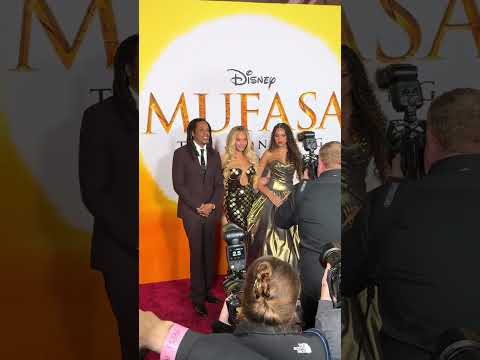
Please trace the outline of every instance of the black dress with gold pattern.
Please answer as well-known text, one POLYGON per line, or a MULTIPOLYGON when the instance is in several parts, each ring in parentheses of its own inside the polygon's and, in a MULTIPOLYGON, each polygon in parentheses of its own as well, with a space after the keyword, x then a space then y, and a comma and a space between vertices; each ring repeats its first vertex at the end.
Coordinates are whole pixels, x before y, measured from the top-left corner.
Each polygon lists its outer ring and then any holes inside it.
POLYGON ((230 169, 230 173, 226 182, 225 195, 225 200, 224 204, 227 221, 235 224, 246 230, 247 228, 247 217, 249 213, 256 196, 253 185, 254 176, 256 175, 255 169, 252 165, 247 169, 246 174, 249 182, 245 185, 242 185, 240 180, 242 173, 242 169, 238 168, 234 168, 230 169))

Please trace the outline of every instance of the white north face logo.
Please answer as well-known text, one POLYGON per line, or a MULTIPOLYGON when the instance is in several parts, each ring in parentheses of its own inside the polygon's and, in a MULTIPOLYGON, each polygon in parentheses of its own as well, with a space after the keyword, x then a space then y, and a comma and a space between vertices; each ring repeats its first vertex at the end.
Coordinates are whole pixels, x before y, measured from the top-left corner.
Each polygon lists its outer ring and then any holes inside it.
POLYGON ((306 343, 299 343, 298 346, 292 348, 299 354, 308 354, 312 353, 311 347, 306 343))

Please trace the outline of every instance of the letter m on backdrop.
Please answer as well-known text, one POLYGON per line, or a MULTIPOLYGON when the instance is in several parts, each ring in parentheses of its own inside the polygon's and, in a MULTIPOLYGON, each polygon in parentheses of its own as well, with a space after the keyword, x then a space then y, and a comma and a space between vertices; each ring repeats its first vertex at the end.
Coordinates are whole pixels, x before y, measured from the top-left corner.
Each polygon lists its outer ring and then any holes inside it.
POLYGON ((107 67, 112 67, 115 52, 118 45, 118 38, 116 25, 111 0, 91 0, 72 45, 69 44, 57 20, 45 0, 24 0, 24 4, 22 16, 21 38, 20 43, 19 58, 17 66, 14 70, 19 71, 28 71, 32 70, 29 64, 29 54, 31 38, 31 31, 33 14, 35 13, 41 25, 44 29, 58 56, 65 67, 69 69, 73 63, 87 31, 93 20, 97 11, 99 14, 107 62, 107 67))

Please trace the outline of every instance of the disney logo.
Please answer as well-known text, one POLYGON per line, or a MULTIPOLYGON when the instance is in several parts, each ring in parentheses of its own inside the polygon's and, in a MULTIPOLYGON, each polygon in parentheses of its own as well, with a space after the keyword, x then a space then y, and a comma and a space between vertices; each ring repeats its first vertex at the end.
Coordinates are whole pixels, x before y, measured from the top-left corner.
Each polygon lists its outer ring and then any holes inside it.
POLYGON ((235 86, 239 86, 247 84, 263 84, 268 85, 269 90, 276 81, 276 77, 272 76, 258 76, 254 75, 252 70, 247 70, 245 73, 239 70, 235 69, 227 69, 227 72, 233 72, 234 74, 230 80, 235 86))

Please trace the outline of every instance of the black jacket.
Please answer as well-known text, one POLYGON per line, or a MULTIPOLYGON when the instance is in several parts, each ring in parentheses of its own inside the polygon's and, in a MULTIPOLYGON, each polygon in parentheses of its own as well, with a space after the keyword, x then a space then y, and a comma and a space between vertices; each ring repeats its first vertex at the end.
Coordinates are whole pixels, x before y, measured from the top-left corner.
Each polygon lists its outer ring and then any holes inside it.
POLYGON ((102 102, 94 105, 84 111, 80 134, 79 163, 79 172, 82 200, 94 218, 94 224, 91 249, 91 266, 95 269, 107 272, 113 271, 120 266, 131 266, 137 271, 138 263, 138 111, 131 111, 131 104, 120 101, 115 97, 111 97, 102 102))
POLYGON ((441 333, 450 328, 480 328, 479 306, 480 302, 480 288, 478 284, 480 244, 479 226, 480 202, 480 155, 462 155, 448 158, 435 163, 428 175, 421 180, 383 186, 371 194, 369 203, 357 217, 351 232, 343 236, 342 288, 344 295, 350 295, 366 287, 372 278, 379 286, 379 305, 383 323, 384 344, 383 349, 385 358, 392 359, 400 358, 400 350, 404 351, 401 356, 412 359, 421 358, 410 354, 433 351, 435 341, 441 333))
POLYGON ((207 169, 203 174, 198 160, 189 149, 189 145, 185 145, 175 150, 173 157, 172 176, 174 188, 178 195, 177 217, 184 219, 191 219, 202 220, 202 217, 197 213, 196 209, 203 203, 211 203, 215 204, 216 210, 210 215, 219 219, 221 215, 222 204, 224 189, 221 161, 218 152, 212 149, 208 152, 207 169))
POLYGON ((340 194, 341 189, 340 180, 341 170, 330 170, 322 173, 316 180, 304 182, 297 184, 294 191, 284 203, 277 210, 275 219, 276 225, 282 228, 288 228, 295 224, 298 224, 300 237, 300 247, 320 253, 322 246, 329 242, 341 240, 341 219, 339 218, 341 197, 340 194))
POLYGON ((230 334, 200 334, 189 330, 183 338, 176 353, 175 360, 217 360, 267 360, 268 358, 264 357, 238 342, 236 338, 230 334))
POLYGON ((253 326, 246 323, 240 323, 233 334, 214 334, 206 335, 188 331, 180 344, 175 360, 194 360, 198 359, 223 360, 229 359, 234 360, 255 359, 293 360, 297 359, 308 360, 319 360, 328 359, 327 354, 329 352, 327 343, 324 337, 310 334, 288 333, 279 332, 267 326, 253 326))

